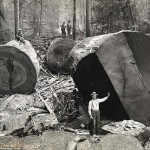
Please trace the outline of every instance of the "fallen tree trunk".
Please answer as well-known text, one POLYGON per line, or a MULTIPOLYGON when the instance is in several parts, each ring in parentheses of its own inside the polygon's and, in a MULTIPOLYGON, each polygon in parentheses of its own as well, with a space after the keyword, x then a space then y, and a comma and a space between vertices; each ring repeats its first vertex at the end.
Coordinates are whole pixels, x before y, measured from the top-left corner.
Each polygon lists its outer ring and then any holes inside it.
POLYGON ((48 50, 46 58, 48 60, 46 60, 48 65, 50 69, 51 70, 56 73, 67 74, 69 73, 69 66, 67 62, 68 56, 72 48, 74 47, 75 43, 74 41, 70 39, 66 39, 58 38, 59 39, 55 39, 51 44, 48 50))
POLYGON ((25 41, 25 44, 22 43, 14 40, 12 42, 11 40, 8 44, 0 46, 0 95, 17 93, 24 94, 30 92, 33 90, 36 84, 38 75, 39 73, 39 63, 37 59, 37 55, 34 49, 30 43, 29 41, 25 41))
POLYGON ((99 95, 99 97, 103 97, 107 95, 108 92, 110 92, 110 98, 104 103, 100 104, 101 114, 104 117, 116 120, 132 119, 143 123, 150 126, 150 115, 149 111, 150 103, 150 77, 149 79, 150 71, 150 37, 147 36, 141 33, 126 31, 121 32, 103 35, 87 38, 75 46, 70 53, 69 60, 70 68, 72 71, 72 76, 77 87, 81 93, 87 103, 91 98, 91 92, 96 91, 99 95))

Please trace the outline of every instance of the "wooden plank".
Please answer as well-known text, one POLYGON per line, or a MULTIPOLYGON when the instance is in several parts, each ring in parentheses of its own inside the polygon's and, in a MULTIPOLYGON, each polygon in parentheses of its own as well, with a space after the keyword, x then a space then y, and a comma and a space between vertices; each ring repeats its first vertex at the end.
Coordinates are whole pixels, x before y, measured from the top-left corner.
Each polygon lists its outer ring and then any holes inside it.
POLYGON ((51 109, 46 100, 44 100, 42 96, 40 94, 38 95, 40 99, 45 105, 50 114, 53 113, 52 109, 51 109))

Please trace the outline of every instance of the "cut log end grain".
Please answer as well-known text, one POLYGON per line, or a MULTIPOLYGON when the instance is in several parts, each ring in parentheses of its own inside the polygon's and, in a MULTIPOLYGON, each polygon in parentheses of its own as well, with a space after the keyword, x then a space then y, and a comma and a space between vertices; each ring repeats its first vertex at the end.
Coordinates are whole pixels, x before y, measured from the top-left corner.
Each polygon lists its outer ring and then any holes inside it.
POLYGON ((12 41, 8 43, 8 44, 0 46, 0 94, 2 95, 16 93, 24 94, 29 92, 33 90, 36 84, 37 78, 39 71, 39 64, 37 59, 36 58, 36 54, 33 48, 29 42, 27 40, 25 44, 17 42, 18 41, 12 41))
POLYGON ((50 70, 51 70, 56 73, 56 72, 60 71, 63 74, 68 74, 69 72, 69 66, 67 60, 68 60, 68 56, 72 48, 74 47, 75 43, 74 41, 70 39, 66 39, 58 38, 59 39, 55 39, 51 44, 48 50, 47 55, 47 60, 46 60, 50 70))

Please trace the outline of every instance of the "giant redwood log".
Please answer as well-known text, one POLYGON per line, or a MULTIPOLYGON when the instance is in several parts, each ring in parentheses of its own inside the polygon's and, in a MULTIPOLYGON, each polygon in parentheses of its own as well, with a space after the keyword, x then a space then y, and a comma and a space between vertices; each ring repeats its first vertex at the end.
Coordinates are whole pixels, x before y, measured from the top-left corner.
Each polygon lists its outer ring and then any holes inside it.
POLYGON ((72 48, 74 47, 75 43, 73 40, 65 38, 58 38, 53 41, 52 42, 48 50, 46 58, 47 62, 48 65, 50 70, 56 73, 59 71, 60 73, 64 74, 68 74, 69 72, 69 66, 67 62, 68 56, 72 48))
POLYGON ((0 95, 17 93, 24 94, 30 92, 34 89, 37 79, 39 71, 39 63, 37 59, 37 55, 34 49, 30 43, 29 41, 25 41, 25 44, 22 43, 15 40, 11 41, 5 45, 1 45, 0 48, 0 95))
POLYGON ((80 43, 75 46, 70 53, 69 59, 70 67, 72 71, 72 76, 76 85, 87 103, 91 98, 90 93, 95 90, 99 95, 99 97, 105 97, 109 91, 111 95, 109 99, 103 103, 100 104, 101 111, 101 115, 107 118, 111 118, 116 120, 131 119, 141 122, 147 125, 150 125, 150 112, 149 114, 150 106, 150 43, 150 37, 140 33, 128 31, 121 31, 121 32, 103 35, 92 37, 87 38, 80 43), (96 46, 98 49, 93 48, 96 46))

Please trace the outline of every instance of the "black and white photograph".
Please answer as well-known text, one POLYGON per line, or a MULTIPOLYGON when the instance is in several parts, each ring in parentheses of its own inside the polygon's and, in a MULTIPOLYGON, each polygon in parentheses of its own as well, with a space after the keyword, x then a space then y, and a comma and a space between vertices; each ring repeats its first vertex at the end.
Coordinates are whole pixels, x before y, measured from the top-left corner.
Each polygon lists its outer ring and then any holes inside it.
POLYGON ((150 0, 0 0, 0 150, 150 150, 150 0))

